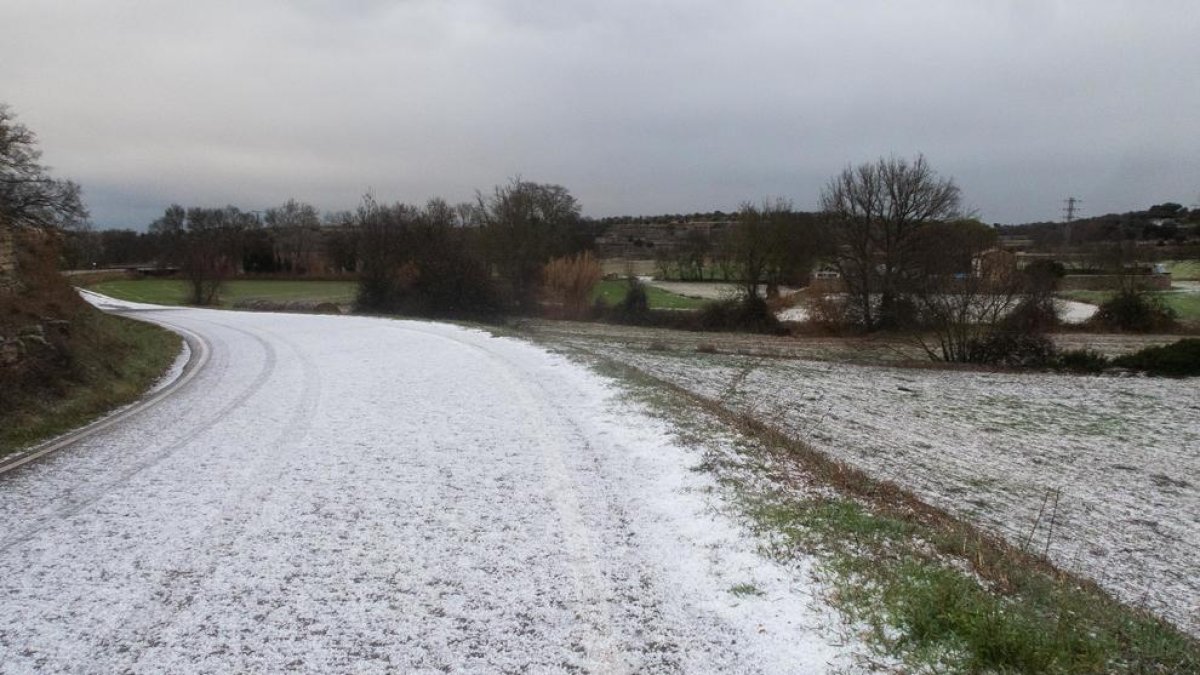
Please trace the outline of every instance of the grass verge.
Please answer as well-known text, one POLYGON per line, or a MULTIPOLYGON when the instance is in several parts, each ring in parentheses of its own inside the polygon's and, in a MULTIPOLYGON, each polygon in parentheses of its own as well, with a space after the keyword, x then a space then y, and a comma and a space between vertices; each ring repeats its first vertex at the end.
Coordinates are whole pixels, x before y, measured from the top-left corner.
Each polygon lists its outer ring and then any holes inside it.
MULTIPOLYGON (((1158 673, 1200 672, 1200 643, 1147 612, 1121 604, 1090 581, 1059 571, 1043 557, 1011 545, 942 510, 927 505, 892 483, 881 481, 813 449, 760 420, 728 410, 717 400, 702 397, 628 366, 600 358, 598 368, 629 383, 635 395, 677 425, 687 440, 710 438, 722 427, 736 429, 746 441, 735 444, 735 456, 705 461, 743 517, 761 538, 763 552, 783 562, 809 557, 817 561, 820 578, 832 589, 829 598, 877 651, 916 671, 954 672, 1071 673, 1119 672, 1158 673)), ((583 356, 594 363, 598 357, 582 351, 583 356)))
POLYGON ((72 329, 75 335, 70 376, 55 382, 53 386, 24 395, 16 405, 0 411, 0 457, 38 442, 82 426, 115 408, 134 402, 165 373, 180 352, 181 338, 157 326, 92 310, 80 314, 72 329))

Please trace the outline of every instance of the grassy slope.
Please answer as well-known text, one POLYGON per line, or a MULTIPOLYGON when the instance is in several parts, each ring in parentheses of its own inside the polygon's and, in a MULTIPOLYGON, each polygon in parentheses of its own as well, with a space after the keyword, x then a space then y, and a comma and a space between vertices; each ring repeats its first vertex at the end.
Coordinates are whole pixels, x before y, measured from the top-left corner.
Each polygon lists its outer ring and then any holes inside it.
MULTIPOLYGON (((647 296, 651 309, 698 309, 704 304, 703 300, 683 296, 652 286, 646 286, 647 296)), ((627 282, 618 280, 606 280, 600 282, 593 292, 593 299, 602 298, 608 305, 615 305, 620 303, 624 297, 628 287, 627 282)))
MULTIPOLYGON (((357 283, 350 281, 234 280, 227 283, 220 297, 220 307, 230 307, 238 301, 256 300, 279 301, 300 301, 346 303, 353 302, 357 283)), ((110 280, 97 283, 90 287, 97 292, 124 300, 167 305, 180 305, 185 304, 187 290, 185 281, 166 279, 140 279, 136 280, 110 280)))
POLYGON ((53 388, 28 394, 15 408, 0 412, 0 456, 82 426, 116 408, 133 402, 166 372, 179 353, 182 341, 177 335, 156 326, 120 317, 95 312, 82 320, 91 324, 85 328, 92 336, 73 355, 76 374, 60 382, 53 388))

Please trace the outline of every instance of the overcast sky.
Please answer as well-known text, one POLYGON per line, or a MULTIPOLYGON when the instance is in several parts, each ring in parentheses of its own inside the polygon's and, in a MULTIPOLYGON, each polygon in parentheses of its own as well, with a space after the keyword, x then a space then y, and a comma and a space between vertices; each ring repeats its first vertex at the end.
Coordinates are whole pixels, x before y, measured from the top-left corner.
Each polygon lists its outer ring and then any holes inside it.
POLYGON ((967 202, 988 223, 1057 219, 1068 194, 1081 198, 1084 215, 1131 210, 1162 201, 1200 202, 1200 4, 1195 0, 720 0, 203 0, 0 0, 0 98, 39 134, 45 162, 59 175, 81 182, 96 225, 143 227, 170 203, 261 209, 296 196, 326 210, 352 208, 368 188, 384 201, 464 200, 512 176, 566 185, 592 216, 726 210, 769 195, 791 197, 799 208, 815 208, 822 185, 842 167, 886 155, 924 153, 938 172, 956 178, 967 202))

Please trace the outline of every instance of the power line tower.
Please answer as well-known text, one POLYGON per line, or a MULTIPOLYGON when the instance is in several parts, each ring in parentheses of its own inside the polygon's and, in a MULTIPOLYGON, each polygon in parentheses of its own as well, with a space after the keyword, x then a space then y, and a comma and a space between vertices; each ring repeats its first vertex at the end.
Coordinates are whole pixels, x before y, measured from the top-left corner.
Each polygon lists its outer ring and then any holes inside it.
POLYGON ((1065 245, 1070 246, 1071 243, 1072 223, 1075 219, 1077 211, 1077 207, 1082 203, 1082 201, 1070 195, 1064 202, 1066 206, 1063 208, 1066 226, 1064 232, 1065 245))

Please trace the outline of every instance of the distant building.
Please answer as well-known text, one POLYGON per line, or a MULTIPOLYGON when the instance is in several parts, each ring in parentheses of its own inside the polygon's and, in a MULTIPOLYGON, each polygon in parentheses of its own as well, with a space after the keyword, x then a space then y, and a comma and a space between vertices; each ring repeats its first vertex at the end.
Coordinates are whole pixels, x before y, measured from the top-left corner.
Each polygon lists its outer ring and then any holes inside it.
POLYGON ((989 279, 1001 279, 1017 271, 1017 256, 1014 252, 1000 248, 993 248, 982 252, 974 257, 972 261, 972 274, 978 278, 989 279))

